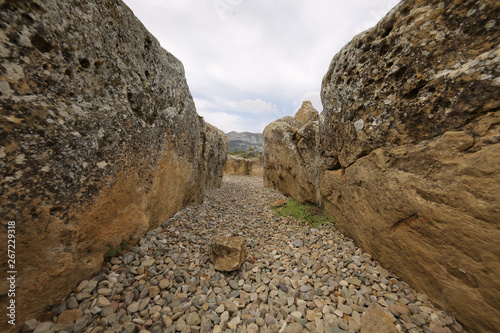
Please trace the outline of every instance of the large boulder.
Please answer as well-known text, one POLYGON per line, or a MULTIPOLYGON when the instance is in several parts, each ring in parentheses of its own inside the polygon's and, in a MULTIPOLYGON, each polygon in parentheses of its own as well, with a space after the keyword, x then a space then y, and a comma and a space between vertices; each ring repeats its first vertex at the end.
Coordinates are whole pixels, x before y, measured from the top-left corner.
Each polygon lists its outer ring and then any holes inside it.
POLYGON ((197 196, 196 202, 202 202, 206 187, 220 187, 222 182, 223 174, 227 158, 227 153, 229 140, 225 133, 217 128, 207 123, 205 130, 200 132, 201 136, 201 145, 198 146, 198 155, 202 157, 198 159, 199 163, 197 169, 201 171, 196 175, 198 179, 196 181, 197 185, 194 195, 197 196))
POLYGON ((318 113, 309 101, 305 101, 294 117, 288 116, 277 120, 265 127, 264 134, 264 186, 273 187, 285 194, 293 197, 302 202, 316 203, 316 174, 317 140, 316 136, 318 131, 318 113))
POLYGON ((263 158, 261 154, 254 157, 247 158, 237 155, 228 155, 226 163, 224 167, 224 174, 231 175, 249 175, 253 176, 262 177, 263 175, 263 158))
POLYGON ((319 114, 317 110, 315 109, 310 101, 303 101, 301 106, 294 116, 295 120, 296 120, 301 124, 307 124, 311 122, 318 121, 319 119, 319 114))
POLYGON ((365 250, 371 253, 383 264, 452 313, 473 332, 495 332, 500 326, 500 187, 500 112, 500 65, 499 28, 500 4, 494 0, 474 1, 433 2, 415 0, 402 2, 373 28, 357 36, 335 56, 323 80, 321 93, 324 110, 321 115, 319 134, 319 152, 322 158, 323 171, 319 172, 320 195, 327 212, 337 218, 337 227, 355 240, 365 250))
POLYGON ((205 149, 202 160, 205 164, 202 169, 206 171, 205 180, 205 185, 208 187, 215 187, 220 188, 221 186, 225 164, 227 160, 227 155, 229 139, 228 138, 223 131, 207 123, 207 129, 205 133, 204 145, 205 149))
POLYGON ((335 55, 323 80, 321 94, 324 109, 321 125, 321 154, 338 161, 338 167, 345 168, 378 147, 420 143, 461 127, 479 117, 498 110, 500 103, 498 96, 499 83, 498 74, 498 33, 500 26, 496 21, 500 6, 493 0, 481 2, 469 0, 454 1, 449 4, 419 0, 410 0, 402 2, 372 29, 358 35, 339 52, 335 55))
MULTIPOLYGON (((36 1, 0 1, 0 169, 2 185, 0 215, 3 224, 14 220, 16 235, 16 322, 18 329, 24 320, 38 315, 50 304, 59 303, 80 280, 90 277, 100 270, 104 256, 110 247, 117 248, 125 241, 129 243, 140 238, 146 231, 159 225, 184 205, 200 203, 206 186, 220 184, 227 147, 227 139, 223 133, 206 124, 197 114, 185 77, 182 63, 162 48, 157 41, 122 2, 117 0, 61 1, 40 0, 36 1)), ((2 309, 9 303, 7 280, 0 281, 2 309)), ((16 330, 2 319, 0 331, 16 330)), ((0 258, 1 267, 6 271, 7 255, 0 258)))

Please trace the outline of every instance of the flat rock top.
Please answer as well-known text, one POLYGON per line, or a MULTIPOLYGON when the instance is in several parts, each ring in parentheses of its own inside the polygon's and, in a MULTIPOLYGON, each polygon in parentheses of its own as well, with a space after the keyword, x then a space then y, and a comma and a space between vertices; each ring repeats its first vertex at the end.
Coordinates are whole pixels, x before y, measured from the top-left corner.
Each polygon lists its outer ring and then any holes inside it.
POLYGON ((66 303, 55 308, 60 314, 68 307, 81 309, 86 314, 77 320, 75 326, 87 328, 102 324, 108 331, 133 331, 134 326, 153 332, 189 331, 186 327, 193 327, 200 332, 250 331, 256 332, 263 328, 265 332, 319 332, 329 328, 337 332, 361 332, 361 317, 370 304, 378 304, 386 315, 390 324, 404 331, 424 332, 434 328, 457 325, 449 314, 434 307, 425 295, 418 294, 404 282, 399 280, 331 226, 311 228, 293 218, 277 218, 269 207, 272 202, 286 198, 274 189, 264 188, 261 178, 245 176, 224 176, 221 189, 208 189, 203 205, 186 207, 164 223, 164 227, 149 232, 131 252, 110 259, 110 263, 100 276, 82 286, 81 292, 70 295, 66 303), (227 273, 217 272, 209 259, 209 249, 214 237, 243 237, 249 255, 239 270, 227 273), (107 298, 111 305, 101 308, 94 306, 93 298, 105 305, 103 298, 107 298))
POLYGON ((218 244, 227 246, 232 247, 236 247, 241 246, 242 243, 244 243, 244 238, 242 237, 237 236, 235 237, 215 237, 214 240, 214 244, 218 244))

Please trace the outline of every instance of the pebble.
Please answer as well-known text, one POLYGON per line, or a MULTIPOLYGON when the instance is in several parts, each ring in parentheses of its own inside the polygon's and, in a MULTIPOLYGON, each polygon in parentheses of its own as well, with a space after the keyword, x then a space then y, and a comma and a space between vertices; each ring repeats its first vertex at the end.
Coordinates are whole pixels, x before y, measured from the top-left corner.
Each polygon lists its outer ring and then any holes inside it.
POLYGON ((303 326, 299 323, 290 323, 292 324, 288 325, 285 331, 287 333, 302 333, 303 329, 303 326))
MULTIPOLYGON (((452 316, 434 306, 427 295, 416 292, 377 263, 370 254, 364 252, 332 226, 320 226, 312 229, 305 224, 290 217, 278 218, 270 208, 270 203, 287 198, 275 190, 263 187, 262 178, 225 175, 220 189, 208 189, 202 205, 185 207, 157 228, 152 230, 124 255, 111 258, 105 265, 102 273, 88 281, 82 281, 60 309, 81 309, 85 315, 74 322, 73 331, 94 333, 105 332, 173 332, 289 332, 360 332, 360 317, 370 304, 377 303, 394 319, 394 325, 407 332, 457 331, 461 327, 452 316), (248 257, 240 269, 233 272, 216 272, 208 254, 211 241, 216 236, 244 236, 248 257)), ((55 321, 40 323, 35 318, 26 322, 22 332, 72 331, 68 328, 59 327, 56 315, 55 321)))
POLYGON ((236 330, 237 326, 241 323, 241 319, 239 317, 235 317, 228 322, 228 324, 227 324, 230 329, 236 330))
POLYGON ((411 319, 414 324, 418 326, 422 326, 426 324, 426 320, 425 319, 422 315, 418 314, 413 314, 415 315, 412 315, 411 319))
POLYGON ((87 292, 81 292, 76 295, 76 300, 79 302, 87 299, 91 297, 91 294, 87 292))
POLYGON ((186 323, 191 326, 198 326, 201 322, 201 320, 197 312, 192 312, 187 316, 186 321, 186 323))
POLYGON ((96 306, 103 308, 103 307, 107 307, 111 305, 110 301, 105 297, 101 295, 97 298, 96 306))
POLYGON ((343 313, 348 315, 352 314, 352 308, 350 306, 342 304, 339 304, 338 307, 339 310, 343 312, 343 313))
POLYGON ((54 325, 52 322, 45 322, 41 323, 35 328, 33 332, 36 333, 40 333, 48 331, 51 331, 54 325))
POLYGON ((259 332, 259 328, 257 324, 253 323, 251 323, 246 327, 247 333, 257 333, 259 332))
POLYGON ((112 294, 112 289, 108 288, 102 288, 98 289, 98 294, 102 295, 109 296, 112 294))
POLYGON ((127 307, 127 311, 131 313, 134 313, 138 311, 139 309, 139 303, 137 302, 135 302, 131 304, 127 307))

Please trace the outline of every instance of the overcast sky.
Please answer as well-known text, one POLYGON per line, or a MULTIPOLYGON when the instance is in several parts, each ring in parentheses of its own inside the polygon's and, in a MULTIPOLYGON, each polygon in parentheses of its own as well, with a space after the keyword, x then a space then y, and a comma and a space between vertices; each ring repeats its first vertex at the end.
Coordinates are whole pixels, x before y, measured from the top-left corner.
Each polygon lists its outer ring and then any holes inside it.
POLYGON ((234 131, 262 132, 267 124, 286 115, 294 115, 304 100, 310 100, 318 111, 322 110, 319 94, 322 80, 334 55, 357 34, 373 26, 393 7, 397 4, 397 0, 191 0, 124 0, 146 27, 159 41, 164 48, 183 62, 189 87, 194 99, 198 113, 207 121, 225 132, 234 131))

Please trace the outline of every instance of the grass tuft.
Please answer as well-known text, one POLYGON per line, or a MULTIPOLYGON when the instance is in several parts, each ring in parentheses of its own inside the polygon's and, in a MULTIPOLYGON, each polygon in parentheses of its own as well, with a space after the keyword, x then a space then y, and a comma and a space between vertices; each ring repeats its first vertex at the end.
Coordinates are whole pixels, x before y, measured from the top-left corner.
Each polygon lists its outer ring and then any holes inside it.
POLYGON ((125 241, 120 244, 119 248, 116 248, 116 249, 112 246, 111 245, 104 257, 106 262, 107 261, 111 258, 123 252, 128 249, 128 245, 129 245, 127 241, 125 241))
POLYGON ((246 159, 253 157, 253 153, 251 153, 243 151, 236 151, 232 152, 228 152, 229 155, 238 156, 238 155, 246 159))
POLYGON ((303 204, 292 198, 289 199, 284 206, 273 208, 277 215, 281 217, 291 216, 296 219, 304 222, 308 224, 312 227, 317 227, 323 225, 333 225, 335 222, 335 218, 328 218, 325 214, 322 208, 318 206, 309 204, 303 204))

